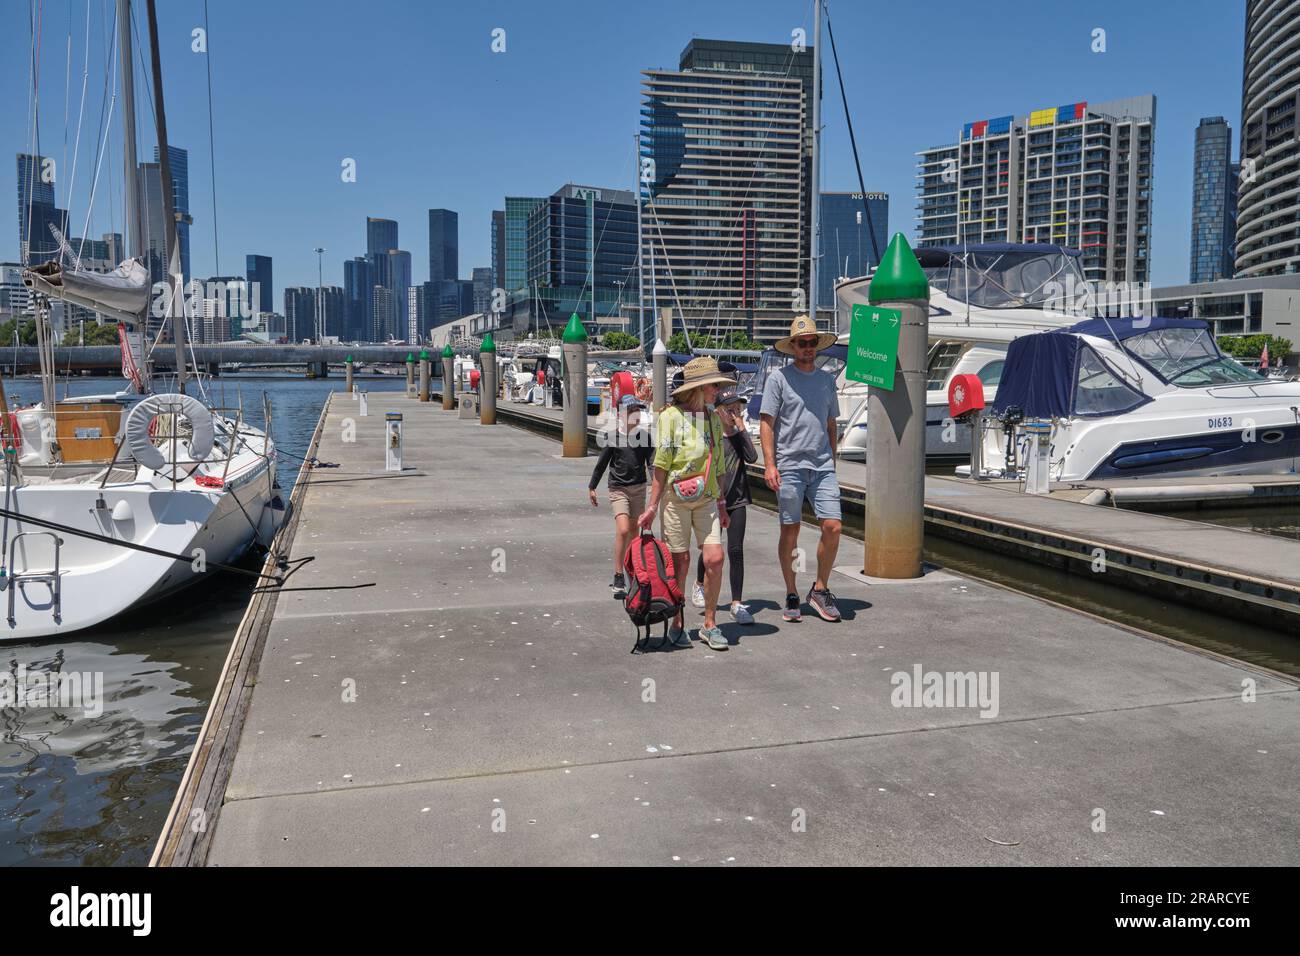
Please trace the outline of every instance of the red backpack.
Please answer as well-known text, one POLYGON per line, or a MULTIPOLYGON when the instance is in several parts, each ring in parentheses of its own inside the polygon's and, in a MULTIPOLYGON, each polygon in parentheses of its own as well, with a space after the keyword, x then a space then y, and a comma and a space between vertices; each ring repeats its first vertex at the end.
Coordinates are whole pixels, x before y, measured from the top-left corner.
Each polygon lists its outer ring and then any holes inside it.
POLYGON ((628 589, 624 601, 624 607, 637 631, 633 652, 648 649, 652 625, 662 622, 664 626, 661 648, 667 643, 669 625, 684 605, 684 598, 676 582, 671 555, 664 543, 648 531, 644 531, 631 542, 625 555, 623 567, 628 589), (642 626, 646 629, 645 637, 640 636, 642 626))

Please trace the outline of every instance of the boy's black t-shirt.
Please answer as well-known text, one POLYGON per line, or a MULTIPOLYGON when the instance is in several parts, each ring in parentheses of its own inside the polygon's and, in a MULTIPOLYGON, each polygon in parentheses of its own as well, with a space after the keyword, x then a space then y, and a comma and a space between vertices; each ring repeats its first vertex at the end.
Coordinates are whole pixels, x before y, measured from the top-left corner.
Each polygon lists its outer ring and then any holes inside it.
POLYGON ((648 433, 640 429, 629 436, 619 435, 620 443, 616 445, 606 445, 597 462, 590 481, 589 489, 596 489, 607 467, 609 468, 608 487, 626 487, 644 484, 647 479, 647 468, 653 459, 656 450, 648 433))

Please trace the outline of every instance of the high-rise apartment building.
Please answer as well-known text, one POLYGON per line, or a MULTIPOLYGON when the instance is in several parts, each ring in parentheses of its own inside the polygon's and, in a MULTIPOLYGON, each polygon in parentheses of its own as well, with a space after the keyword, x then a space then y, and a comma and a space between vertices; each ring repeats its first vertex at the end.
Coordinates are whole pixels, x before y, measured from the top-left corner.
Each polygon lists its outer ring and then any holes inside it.
POLYGON ((918 233, 920 246, 976 242, 1048 243, 1081 249, 1081 264, 1088 280, 1138 282, 1149 281, 1154 139, 1156 104, 1153 94, 1097 104, 1082 102, 1035 110, 1022 117, 1008 115, 965 123, 957 144, 935 147, 918 153, 918 233))
POLYGON ((344 262, 345 318, 345 337, 351 341, 370 341, 372 332, 372 320, 371 311, 373 303, 372 290, 374 285, 372 265, 367 258, 358 256, 344 262))
POLYGON ((429 221, 429 273, 430 281, 439 281, 458 278, 458 213, 444 209, 430 209, 428 213, 429 221))
POLYGON ((30 254, 32 248, 36 248, 43 254, 49 247, 58 248, 45 225, 47 221, 53 221, 62 228, 60 220, 47 215, 35 223, 32 218, 32 206, 39 206, 53 210, 55 205, 54 174, 56 167, 53 159, 35 154, 18 153, 16 158, 19 241, 20 261, 36 261, 30 254))
POLYGON ((819 217, 818 309, 836 309, 834 286, 836 279, 864 276, 877 265, 887 246, 889 201, 888 194, 877 192, 822 192, 819 217))
POLYGON ((794 51, 789 44, 742 43, 695 39, 682 52, 678 70, 643 70, 641 137, 643 211, 640 241, 647 300, 674 306, 696 329, 722 332, 739 328, 768 339, 784 334, 794 313, 808 310, 807 290, 811 187, 812 50, 794 51))
POLYGON ((1202 118, 1195 132, 1189 281, 1194 284, 1232 277, 1234 266, 1235 215, 1236 211, 1236 179, 1233 173, 1231 128, 1223 117, 1202 118))
POLYGON ((471 273, 471 280, 474 300, 473 309, 475 313, 488 313, 492 307, 493 271, 490 267, 474 267, 471 273))
POLYGON ((393 249, 388 251, 388 287, 391 294, 390 301, 393 313, 388 324, 390 334, 396 339, 404 339, 406 334, 406 306, 408 299, 407 290, 412 284, 412 268, 410 252, 393 249))
POLYGON ((1242 106, 1235 273, 1240 278, 1300 272, 1300 139, 1296 138, 1300 110, 1300 0, 1247 0, 1243 65, 1242 106))
POLYGON ((505 210, 494 210, 491 215, 492 281, 494 288, 506 289, 505 276, 505 210))
POLYGON ((366 258, 371 262, 373 273, 372 278, 375 284, 389 287, 391 283, 389 263, 387 254, 389 250, 398 249, 398 223, 393 220, 371 217, 367 217, 367 249, 366 258))
POLYGON ((273 312, 273 279, 272 258, 268 256, 251 254, 246 256, 246 277, 251 287, 257 290, 256 308, 258 312, 273 312))
POLYGON ((305 339, 314 339, 316 332, 316 287, 285 287, 284 295, 285 334, 289 342, 296 344, 305 339))

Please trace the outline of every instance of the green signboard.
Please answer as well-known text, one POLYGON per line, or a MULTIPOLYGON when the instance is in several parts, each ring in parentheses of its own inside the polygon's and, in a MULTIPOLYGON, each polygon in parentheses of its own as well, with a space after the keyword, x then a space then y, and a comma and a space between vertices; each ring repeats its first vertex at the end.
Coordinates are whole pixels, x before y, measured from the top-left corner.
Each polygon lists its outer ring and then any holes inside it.
POLYGON ((858 304, 852 307, 850 336, 845 374, 847 379, 887 390, 893 391, 902 312, 898 310, 858 304))

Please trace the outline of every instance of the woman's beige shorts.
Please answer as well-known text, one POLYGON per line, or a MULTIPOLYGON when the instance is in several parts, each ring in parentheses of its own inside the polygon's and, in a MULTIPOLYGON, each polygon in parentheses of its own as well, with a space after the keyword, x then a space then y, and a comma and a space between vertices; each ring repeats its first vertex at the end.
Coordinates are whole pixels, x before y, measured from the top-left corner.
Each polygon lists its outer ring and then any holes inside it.
POLYGON ((608 492, 612 509, 614 516, 627 515, 634 524, 645 509, 646 485, 642 484, 631 486, 611 487, 608 492))
POLYGON ((689 551, 692 528, 699 546, 709 544, 722 545, 720 522, 716 499, 710 498, 691 503, 682 502, 670 493, 666 497, 663 510, 663 536, 670 553, 680 553, 689 551))

